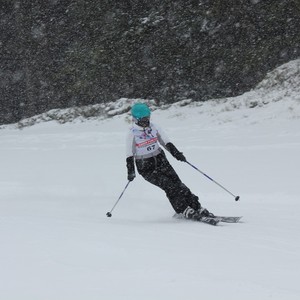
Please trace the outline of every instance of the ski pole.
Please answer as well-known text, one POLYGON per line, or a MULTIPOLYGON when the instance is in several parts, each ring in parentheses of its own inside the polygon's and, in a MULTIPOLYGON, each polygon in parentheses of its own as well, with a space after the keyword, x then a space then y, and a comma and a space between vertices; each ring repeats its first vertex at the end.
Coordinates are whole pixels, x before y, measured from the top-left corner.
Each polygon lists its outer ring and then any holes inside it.
POLYGON ((128 181, 124 189, 116 202, 110 211, 106 213, 107 218, 108 217, 111 217, 112 216, 112 212, 116 206, 123 195, 128 186, 130 182, 131 181, 128 181))
POLYGON ((237 196, 232 193, 224 187, 209 176, 190 163, 187 161, 185 162, 188 164, 203 175, 207 178, 212 181, 227 192, 232 195, 235 199, 235 201, 238 201, 240 198, 240 196, 237 196))

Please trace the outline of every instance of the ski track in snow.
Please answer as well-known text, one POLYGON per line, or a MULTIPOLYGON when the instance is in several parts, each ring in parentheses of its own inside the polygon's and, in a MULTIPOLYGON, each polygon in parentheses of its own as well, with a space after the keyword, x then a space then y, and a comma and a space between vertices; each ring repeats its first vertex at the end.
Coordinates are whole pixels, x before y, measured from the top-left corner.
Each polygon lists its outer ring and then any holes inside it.
POLYGON ((0 179, 0 244, 0 299, 10 300, 123 299, 134 300, 173 299, 252 299, 299 299, 300 242, 299 237, 300 220, 298 214, 300 208, 299 193, 300 148, 298 119, 270 119, 259 122, 255 115, 244 118, 245 111, 237 118, 237 112, 233 112, 235 121, 225 122, 221 115, 213 117, 211 123, 201 107, 154 112, 152 117, 162 125, 177 147, 183 151, 189 161, 230 190, 242 197, 239 202, 186 164, 176 161, 168 154, 170 161, 182 179, 199 198, 201 203, 214 213, 221 215, 243 215, 242 221, 238 224, 222 223, 216 227, 200 223, 174 219, 172 209, 163 192, 147 183, 139 176, 131 183, 109 219, 105 215, 112 207, 126 184, 125 149, 124 141, 128 125, 122 117, 116 117, 108 121, 91 121, 79 124, 58 125, 51 122, 19 130, 8 129, 0 131, 1 174, 0 179))

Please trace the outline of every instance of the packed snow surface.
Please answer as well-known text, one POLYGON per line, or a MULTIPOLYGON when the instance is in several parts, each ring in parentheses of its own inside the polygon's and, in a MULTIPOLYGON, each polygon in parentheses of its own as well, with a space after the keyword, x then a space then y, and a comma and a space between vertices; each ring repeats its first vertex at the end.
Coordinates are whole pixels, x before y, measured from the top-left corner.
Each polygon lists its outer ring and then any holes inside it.
POLYGON ((300 200, 300 127, 299 98, 262 87, 261 98, 252 98, 258 105, 236 107, 232 103, 244 103, 250 99, 253 92, 218 103, 191 104, 183 107, 175 105, 164 110, 155 110, 152 115, 153 120, 165 129, 171 140, 185 155, 189 161, 240 198, 238 202, 229 194, 185 163, 179 162, 167 154, 168 158, 185 184, 198 196, 203 206, 218 215, 244 216, 239 224, 221 223, 217 226, 172 218, 174 212, 163 192, 145 181, 139 176, 130 184, 109 218, 105 216, 116 202, 127 182, 125 162, 125 136, 129 127, 128 116, 121 115, 105 120, 91 120, 60 125, 54 122, 41 123, 21 130, 8 127, 0 131, 0 194, 0 299, 11 300, 104 300, 228 299, 232 300, 299 299, 300 253, 300 200), (280 100, 272 101, 275 95, 280 95, 280 100))

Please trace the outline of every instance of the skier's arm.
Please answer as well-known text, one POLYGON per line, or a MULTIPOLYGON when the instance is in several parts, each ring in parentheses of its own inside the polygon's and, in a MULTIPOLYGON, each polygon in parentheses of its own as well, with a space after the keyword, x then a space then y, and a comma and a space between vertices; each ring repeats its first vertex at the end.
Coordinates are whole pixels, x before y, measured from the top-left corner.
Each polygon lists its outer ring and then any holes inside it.
POLYGON ((154 125, 157 130, 158 135, 157 133, 158 140, 160 144, 161 145, 167 150, 169 151, 166 146, 170 141, 167 135, 160 126, 159 126, 155 124, 156 125, 154 125))
POLYGON ((166 144, 166 149, 172 154, 173 158, 174 156, 177 160, 184 161, 185 163, 186 159, 182 152, 181 152, 177 149, 173 143, 170 142, 166 144))
POLYGON ((178 160, 182 161, 186 161, 186 159, 182 152, 181 152, 177 149, 173 143, 171 143, 169 139, 165 133, 160 127, 156 126, 156 127, 158 131, 158 138, 160 143, 165 149, 171 153, 173 157, 174 157, 178 160))
POLYGON ((126 142, 126 159, 127 175, 127 179, 130 181, 132 181, 135 177, 134 155, 135 151, 134 138, 133 134, 131 132, 127 135, 126 142))
POLYGON ((134 158, 135 157, 131 156, 126 158, 127 175, 127 179, 130 181, 131 181, 135 178, 136 174, 135 176, 134 158))

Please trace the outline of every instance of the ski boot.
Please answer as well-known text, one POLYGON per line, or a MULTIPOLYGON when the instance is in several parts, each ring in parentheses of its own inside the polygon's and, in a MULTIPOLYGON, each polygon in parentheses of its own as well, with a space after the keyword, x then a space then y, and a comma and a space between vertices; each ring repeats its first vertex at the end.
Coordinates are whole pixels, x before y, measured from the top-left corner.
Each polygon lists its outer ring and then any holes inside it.
POLYGON ((188 206, 184 211, 182 214, 185 218, 190 219, 198 220, 200 216, 198 212, 199 211, 197 211, 192 208, 188 206))
POLYGON ((196 221, 202 222, 213 225, 217 225, 220 221, 217 217, 216 219, 215 216, 206 209, 203 208, 198 210, 194 210, 193 208, 189 207, 187 207, 182 214, 184 217, 184 218, 196 221))
POLYGON ((214 218, 215 216, 213 213, 209 212, 206 208, 200 207, 201 208, 197 210, 199 211, 197 211, 200 216, 214 218))
POLYGON ((183 213, 182 213, 185 218, 190 219, 194 219, 198 220, 204 217, 214 218, 215 216, 206 209, 202 207, 200 209, 196 210, 188 206, 183 213))

